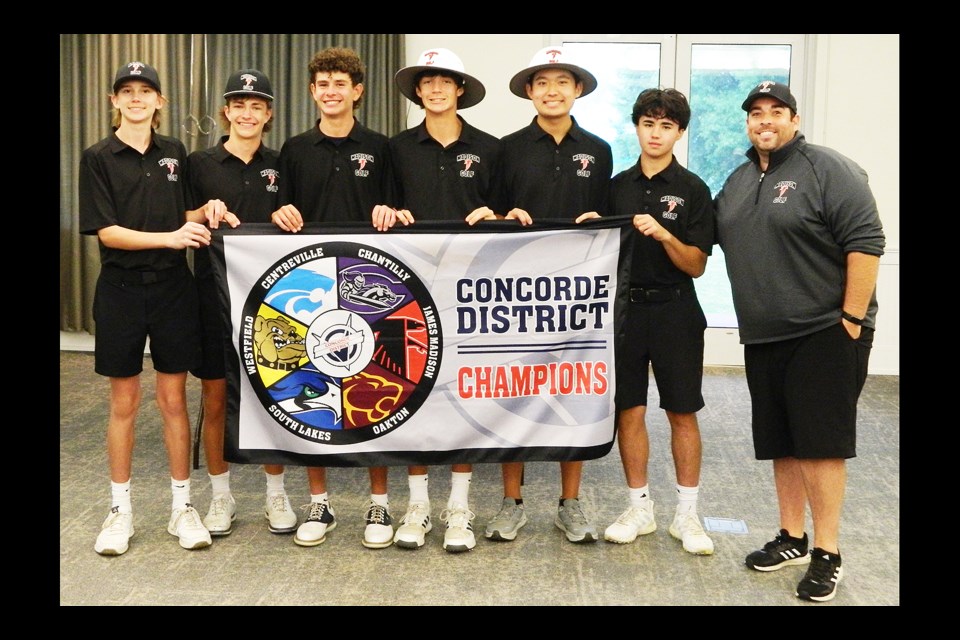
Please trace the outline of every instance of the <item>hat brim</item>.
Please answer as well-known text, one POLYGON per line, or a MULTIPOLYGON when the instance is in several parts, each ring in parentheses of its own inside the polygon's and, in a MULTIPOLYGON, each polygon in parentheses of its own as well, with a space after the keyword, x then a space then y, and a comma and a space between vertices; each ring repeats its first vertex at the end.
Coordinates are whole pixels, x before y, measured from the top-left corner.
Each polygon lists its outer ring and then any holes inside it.
POLYGON ((417 104, 423 104, 416 93, 415 78, 420 72, 427 71, 438 73, 447 73, 457 75, 464 78, 463 93, 458 99, 458 109, 464 109, 475 105, 482 101, 485 96, 485 87, 479 80, 472 76, 463 72, 436 66, 410 66, 399 70, 395 75, 395 79, 402 94, 411 101, 417 104))
POLYGON ((124 76, 115 80, 112 91, 115 95, 120 86, 124 83, 130 81, 141 81, 153 87, 156 91, 162 95, 162 92, 157 83, 141 74, 137 75, 132 74, 124 76))
POLYGON ((526 90, 526 86, 530 78, 536 73, 541 70, 551 68, 557 68, 566 70, 574 74, 583 85, 583 90, 580 97, 584 97, 592 92, 597 88, 598 82, 594 75, 585 69, 575 65, 563 63, 551 63, 529 67, 515 74, 511 80, 509 86, 512 93, 517 96, 525 99, 529 99, 526 90))
POLYGON ((274 97, 266 93, 261 92, 257 91, 244 91, 235 91, 227 92, 223 94, 223 98, 226 99, 233 96, 238 96, 243 95, 262 98, 266 100, 273 101, 274 97))

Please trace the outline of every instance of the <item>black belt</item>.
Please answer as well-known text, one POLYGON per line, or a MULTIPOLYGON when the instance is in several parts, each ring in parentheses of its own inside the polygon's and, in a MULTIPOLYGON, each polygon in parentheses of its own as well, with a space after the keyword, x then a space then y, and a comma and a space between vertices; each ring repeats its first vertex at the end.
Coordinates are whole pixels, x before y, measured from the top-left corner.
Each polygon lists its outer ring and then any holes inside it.
POLYGON ((122 285, 143 285, 157 283, 181 275, 189 270, 186 265, 173 267, 156 271, 142 271, 127 269, 109 265, 104 265, 101 269, 101 276, 109 282, 122 285))
POLYGON ((633 303, 662 303, 680 299, 682 297, 691 293, 691 288, 687 285, 679 285, 671 287, 649 288, 630 287, 630 301, 633 303))

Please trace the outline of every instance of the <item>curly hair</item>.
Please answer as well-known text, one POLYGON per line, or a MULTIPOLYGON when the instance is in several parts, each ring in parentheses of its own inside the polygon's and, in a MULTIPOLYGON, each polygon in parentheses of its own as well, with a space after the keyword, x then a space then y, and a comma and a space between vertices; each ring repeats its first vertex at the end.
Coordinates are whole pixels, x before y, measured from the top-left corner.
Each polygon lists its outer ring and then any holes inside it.
POLYGON ((632 121, 634 125, 638 124, 641 117, 663 118, 677 122, 679 129, 686 130, 691 117, 691 110, 687 99, 683 93, 673 88, 664 89, 650 88, 642 91, 638 96, 632 110, 632 121))
MULTIPOLYGON (((350 76, 353 86, 363 83, 365 76, 365 67, 358 54, 353 49, 342 47, 330 47, 315 54, 308 66, 310 84, 315 83, 317 72, 331 73, 342 72, 350 76)), ((352 105, 355 110, 359 108, 363 95, 352 105)))

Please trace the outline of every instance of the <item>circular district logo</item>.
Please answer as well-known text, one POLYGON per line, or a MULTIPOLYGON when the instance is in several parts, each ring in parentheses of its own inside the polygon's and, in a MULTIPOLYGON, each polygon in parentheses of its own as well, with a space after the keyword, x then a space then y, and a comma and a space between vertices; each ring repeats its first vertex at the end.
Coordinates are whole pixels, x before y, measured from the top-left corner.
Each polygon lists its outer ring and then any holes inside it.
POLYGON ((323 242, 286 255, 263 274, 245 302, 238 347, 246 375, 267 413, 283 428, 307 440, 331 444, 350 444, 378 437, 400 427, 416 413, 431 392, 440 365, 442 337, 435 305, 425 285, 403 262, 377 248, 352 242, 323 242))

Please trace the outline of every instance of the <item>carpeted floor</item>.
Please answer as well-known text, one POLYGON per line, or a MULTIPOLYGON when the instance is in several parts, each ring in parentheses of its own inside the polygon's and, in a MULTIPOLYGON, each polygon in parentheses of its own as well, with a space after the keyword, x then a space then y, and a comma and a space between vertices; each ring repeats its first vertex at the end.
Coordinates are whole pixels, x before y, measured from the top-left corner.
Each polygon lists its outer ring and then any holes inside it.
MULTIPOLYGON (((202 550, 186 552, 166 530, 170 509, 169 474, 153 392, 154 377, 147 360, 135 453, 132 489, 136 534, 126 555, 101 558, 92 548, 110 503, 105 437, 109 383, 94 373, 92 353, 60 351, 60 605, 710 605, 835 606, 900 604, 899 521, 899 376, 870 376, 859 404, 858 457, 850 461, 841 536, 845 575, 835 600, 819 605, 798 600, 793 593, 805 567, 790 567, 769 574, 748 570, 743 556, 770 539, 779 527, 771 464, 753 459, 746 380, 741 369, 707 369, 704 386, 707 406, 699 413, 704 450, 699 513, 721 525, 745 524, 746 533, 713 532, 714 556, 690 556, 667 532, 676 499, 668 426, 652 384, 648 425, 651 443, 650 483, 659 529, 629 545, 569 543, 553 524, 559 493, 559 469, 556 463, 528 463, 524 493, 529 521, 514 542, 490 542, 480 533, 498 509, 502 494, 499 464, 475 465, 471 493, 478 541, 475 550, 457 555, 443 552, 439 513, 449 493, 449 467, 430 468, 430 489, 435 527, 423 548, 369 550, 362 546, 363 510, 369 491, 366 469, 329 469, 328 486, 339 524, 322 545, 311 548, 296 547, 292 535, 271 535, 263 515, 265 481, 261 467, 233 465, 231 485, 239 507, 234 532, 202 550)), ((585 462, 581 499, 601 531, 627 506, 627 493, 616 445, 606 458, 585 462)), ((398 520, 407 506, 406 468, 390 470, 391 511, 398 520)), ((288 467, 285 484, 295 508, 309 501, 305 470, 288 467)), ((192 474, 193 500, 204 515, 210 500, 210 480, 203 466, 192 474)), ((199 401, 199 383, 191 378, 188 387, 193 416, 199 401)))

